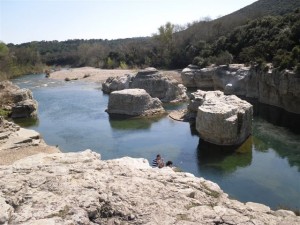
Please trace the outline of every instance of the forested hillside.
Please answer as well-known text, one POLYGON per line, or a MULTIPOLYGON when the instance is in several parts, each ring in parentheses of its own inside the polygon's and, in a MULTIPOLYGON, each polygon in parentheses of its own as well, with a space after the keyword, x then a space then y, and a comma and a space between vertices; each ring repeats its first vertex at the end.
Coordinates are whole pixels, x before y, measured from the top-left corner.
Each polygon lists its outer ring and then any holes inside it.
POLYGON ((73 67, 88 66, 103 68, 129 68, 150 66, 167 69, 182 68, 191 63, 206 66, 213 63, 218 64, 223 64, 235 62, 240 63, 252 63, 256 62, 262 65, 266 62, 271 62, 280 69, 293 69, 299 61, 300 49, 299 41, 300 37, 300 0, 261 0, 233 13, 214 20, 207 18, 203 21, 194 22, 185 26, 178 26, 168 23, 159 28, 157 34, 152 37, 120 39, 116 40, 103 40, 99 39, 85 40, 47 41, 25 43, 19 45, 0 43, 0 79, 8 78, 12 76, 42 71, 45 65, 50 66, 69 66, 73 67))

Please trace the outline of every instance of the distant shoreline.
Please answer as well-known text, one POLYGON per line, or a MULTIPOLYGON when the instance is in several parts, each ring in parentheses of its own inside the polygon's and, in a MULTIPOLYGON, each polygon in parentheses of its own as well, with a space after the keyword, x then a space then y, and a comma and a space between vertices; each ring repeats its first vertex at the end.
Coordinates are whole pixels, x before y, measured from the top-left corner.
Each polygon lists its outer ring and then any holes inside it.
MULTIPOLYGON (((101 83, 105 82, 107 78, 112 77, 123 76, 127 74, 134 74, 139 70, 133 69, 102 69, 91 67, 81 67, 79 68, 75 68, 65 69, 57 71, 50 73, 49 79, 50 78, 60 80, 67 80, 65 79, 74 80, 81 80, 89 82, 101 83)), ((170 70, 166 71, 162 71, 164 74, 175 79, 181 83, 182 83, 180 72, 175 70, 170 70)))

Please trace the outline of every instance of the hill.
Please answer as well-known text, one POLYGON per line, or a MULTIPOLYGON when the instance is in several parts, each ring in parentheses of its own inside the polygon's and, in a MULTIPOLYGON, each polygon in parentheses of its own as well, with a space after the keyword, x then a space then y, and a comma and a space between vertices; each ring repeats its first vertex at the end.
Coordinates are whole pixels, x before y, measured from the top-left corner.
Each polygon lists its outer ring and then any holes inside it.
MULTIPOLYGON (((267 42, 272 39, 268 45, 271 55, 263 55, 258 58, 270 62, 277 54, 280 62, 283 56, 290 62, 289 55, 293 48, 299 44, 297 37, 299 19, 295 14, 290 24, 286 14, 294 11, 300 7, 300 0, 259 0, 250 5, 230 14, 214 20, 195 22, 180 31, 176 30, 176 26, 168 23, 158 28, 158 34, 153 37, 148 37, 108 40, 97 39, 85 40, 49 41, 33 42, 17 45, 0 43, 0 79, 6 77, 41 71, 43 65, 54 66, 52 65, 77 67, 90 66, 110 69, 115 68, 129 68, 153 66, 159 68, 169 69, 182 68, 193 62, 202 66, 212 63, 237 62, 246 62, 258 59, 250 56, 257 54, 252 48, 260 48, 257 42, 261 45, 266 45, 259 38, 267 42), (278 46, 282 39, 287 42, 288 49, 278 46), (271 17, 263 22, 258 20, 267 16, 271 17), (277 51, 281 49, 285 50, 278 55, 277 51), (254 32, 260 32, 254 38, 254 32), (240 31, 244 35, 238 35, 240 31), (244 43, 245 37, 248 42, 244 43)), ((294 62, 276 63, 282 68, 290 68, 294 66, 294 62)))

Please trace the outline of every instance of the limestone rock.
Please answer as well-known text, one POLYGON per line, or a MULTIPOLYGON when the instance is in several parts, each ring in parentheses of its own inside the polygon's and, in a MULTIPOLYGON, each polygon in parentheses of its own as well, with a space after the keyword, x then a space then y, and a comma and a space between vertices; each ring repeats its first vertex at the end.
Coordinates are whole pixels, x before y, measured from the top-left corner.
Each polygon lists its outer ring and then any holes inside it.
POLYGON ((37 108, 38 104, 37 101, 36 101, 32 99, 29 99, 19 102, 12 107, 12 112, 11 117, 14 118, 21 118, 36 117, 37 115, 37 108))
POLYGON ((231 94, 244 96, 253 98, 257 98, 260 102, 282 108, 290 112, 300 114, 300 76, 291 71, 278 71, 275 69, 270 69, 264 72, 253 67, 247 67, 242 64, 232 64, 228 65, 225 65, 205 68, 201 69, 194 66, 189 66, 182 71, 181 75, 184 86, 191 87, 219 90, 224 91, 225 94, 231 94))
POLYGON ((47 153, 60 152, 57 148, 46 145, 39 133, 33 130, 25 129, 19 126, 0 117, 0 165, 9 164, 21 158, 23 158, 29 155, 35 154, 41 152, 49 152, 47 153))
POLYGON ((213 80, 213 76, 215 73, 216 68, 214 67, 202 68, 201 70, 199 67, 192 65, 190 65, 182 71, 181 76, 183 83, 186 87, 193 87, 209 89, 213 88, 214 86, 213 80))
POLYGON ((134 76, 129 74, 127 75, 115 77, 110 77, 102 84, 102 88, 103 92, 108 94, 112 92, 113 91, 121 90, 125 89, 129 89, 130 87, 130 83, 133 77, 134 76))
POLYGON ((6 224, 83 224, 87 225, 100 224, 173 224, 178 225, 185 224, 196 225, 219 224, 264 224, 279 225, 283 224, 296 225, 300 224, 300 218, 291 213, 274 211, 260 204, 249 203, 245 204, 228 198, 228 195, 223 192, 217 184, 187 173, 177 173, 169 168, 151 168, 147 160, 143 159, 135 159, 127 157, 119 159, 106 161, 100 160, 100 155, 88 150, 83 152, 73 153, 39 154, 17 161, 13 165, 0 167, 0 222, 6 224))
POLYGON ((116 91, 112 92, 109 97, 108 107, 107 112, 111 114, 120 114, 132 116, 146 116, 158 114, 161 114, 165 112, 162 106, 161 101, 157 98, 152 98, 145 90, 141 89, 124 89, 126 90, 116 91))
POLYGON ((164 75, 155 68, 150 67, 139 71, 136 75, 132 76, 130 75, 126 75, 122 77, 115 78, 111 77, 107 79, 105 83, 103 83, 102 88, 104 93, 110 93, 116 90, 121 90, 131 88, 144 89, 149 93, 151 97, 155 98, 159 98, 163 102, 178 102, 187 100, 186 88, 176 80, 168 77, 164 75))
POLYGON ((233 95, 226 96, 222 92, 218 91, 207 91, 209 92, 198 91, 198 95, 203 98, 203 102, 198 109, 196 121, 196 128, 200 135, 200 138, 208 142, 219 145, 238 145, 245 141, 252 132, 252 125, 253 109, 252 105, 245 101, 244 101, 233 95))
POLYGON ((4 82, 0 82, 0 108, 4 108, 8 110, 12 111, 11 116, 12 118, 29 117, 36 117, 37 113, 37 109, 38 105, 36 101, 33 99, 31 90, 25 89, 21 89, 17 86, 13 84, 9 81, 2 81, 4 82))
POLYGON ((183 101, 187 99, 186 88, 182 85, 176 80, 163 75, 163 74, 156 69, 151 67, 144 70, 139 71, 132 81, 131 88, 140 88, 145 90, 153 97, 159 98, 163 102, 178 102, 183 101))

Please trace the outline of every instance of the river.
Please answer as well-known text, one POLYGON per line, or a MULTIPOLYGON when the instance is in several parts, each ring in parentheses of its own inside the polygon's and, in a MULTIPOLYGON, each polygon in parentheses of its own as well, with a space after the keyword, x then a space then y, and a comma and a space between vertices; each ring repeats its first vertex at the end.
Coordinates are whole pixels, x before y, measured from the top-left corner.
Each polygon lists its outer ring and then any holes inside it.
MULTIPOLYGON (((47 144, 58 146, 62 152, 79 151, 90 149, 101 154, 102 159, 112 159, 126 156, 149 159, 149 163, 159 152, 166 161, 170 160, 181 170, 212 181, 218 184, 230 197, 243 202, 251 201, 265 204, 276 210, 278 207, 300 209, 300 116, 283 112, 283 110, 254 102, 253 134, 243 145, 236 149, 221 149, 201 141, 193 126, 188 123, 174 121, 166 116, 158 118, 146 119, 132 119, 110 118, 106 111, 109 96, 102 93, 99 84, 86 83, 78 81, 68 82, 46 79, 43 74, 23 76, 12 81, 23 88, 29 88, 33 93, 34 98, 39 102, 38 120, 29 119, 15 120, 20 125, 40 132, 47 144)), ((184 106, 164 106, 169 110, 176 108, 185 107, 184 106)))

